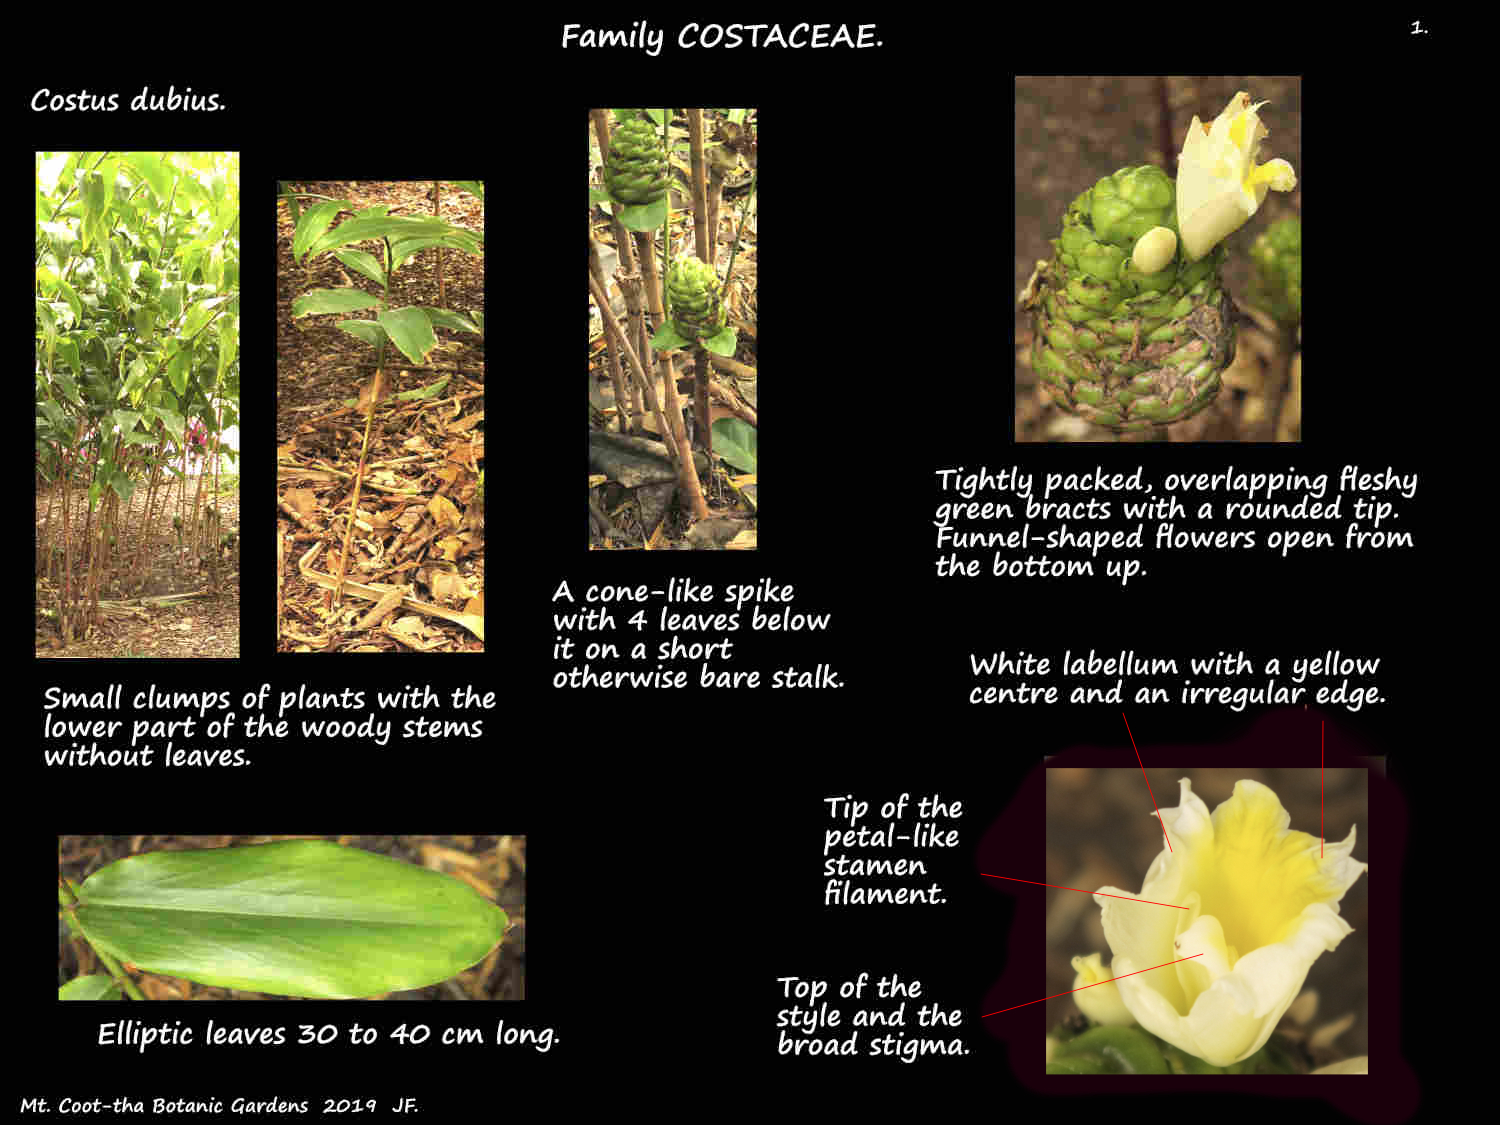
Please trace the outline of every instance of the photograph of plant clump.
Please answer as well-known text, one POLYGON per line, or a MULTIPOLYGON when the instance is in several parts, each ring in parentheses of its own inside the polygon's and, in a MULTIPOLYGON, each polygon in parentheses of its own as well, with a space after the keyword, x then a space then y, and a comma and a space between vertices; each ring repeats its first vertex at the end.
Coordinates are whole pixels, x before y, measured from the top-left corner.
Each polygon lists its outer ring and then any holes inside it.
POLYGON ((233 658, 239 656, 240 193, 238 153, 42 152, 36 153, 35 274, 35 430, 36 656, 71 658, 233 658))
POLYGON ((522 1000, 525 996, 526 838, 521 836, 61 836, 59 843, 59 1000, 255 1000, 276 998, 446 1000, 522 1000))
POLYGON ((484 646, 484 185, 479 181, 281 183, 278 199, 277 285, 277 650, 284 652, 481 652, 484 646))
POLYGON ((757 331, 757 115, 754 109, 592 109, 589 114, 589 549, 756 549, 758 532, 756 339, 757 331))
POLYGON ((1199 441, 1288 442, 1301 441, 1301 80, 1297 77, 1018 77, 1015 81, 1016 292, 1015 442, 1199 441))

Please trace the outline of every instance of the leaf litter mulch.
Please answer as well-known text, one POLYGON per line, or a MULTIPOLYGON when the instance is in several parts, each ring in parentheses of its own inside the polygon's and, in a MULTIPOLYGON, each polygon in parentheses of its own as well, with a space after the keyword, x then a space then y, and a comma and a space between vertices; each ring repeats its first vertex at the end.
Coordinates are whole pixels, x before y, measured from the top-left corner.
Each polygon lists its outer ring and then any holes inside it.
MULTIPOLYGON (((376 381, 377 351, 337 327, 340 315, 293 317, 293 302, 312 290, 354 286, 380 297, 376 284, 344 268, 331 254, 294 262, 290 213, 280 203, 277 246, 278 652, 483 652, 484 516, 478 484, 484 456, 484 352, 481 338, 437 326, 438 346, 420 367, 388 347, 382 385, 376 381), (375 410, 340 605, 332 605, 333 581, 338 575, 371 396, 375 410)), ((465 316, 484 309, 483 259, 444 249, 440 294, 437 249, 426 249, 396 271, 389 307, 444 307, 465 316)), ((296 182, 295 189, 345 203, 350 213, 383 204, 392 215, 432 216, 431 182, 358 182, 296 182)), ((483 232, 483 204, 471 194, 444 185, 439 198, 441 220, 483 232)), ((383 248, 372 242, 352 246, 383 261, 383 248)))
MULTIPOLYGON (((521 1000, 525 998, 526 925, 526 836, 212 836, 59 836, 59 873, 77 884, 114 861, 146 852, 193 850, 261 844, 293 839, 324 839, 425 867, 459 879, 505 911, 509 925, 501 942, 484 960, 453 978, 427 988, 393 993, 376 999, 409 1000, 521 1000)), ((263 994, 213 987, 150 973, 136 972, 131 975, 147 1000, 257 1000, 270 998, 263 994)), ((60 910, 58 928, 58 987, 81 975, 106 972, 85 941, 73 938, 60 910)))

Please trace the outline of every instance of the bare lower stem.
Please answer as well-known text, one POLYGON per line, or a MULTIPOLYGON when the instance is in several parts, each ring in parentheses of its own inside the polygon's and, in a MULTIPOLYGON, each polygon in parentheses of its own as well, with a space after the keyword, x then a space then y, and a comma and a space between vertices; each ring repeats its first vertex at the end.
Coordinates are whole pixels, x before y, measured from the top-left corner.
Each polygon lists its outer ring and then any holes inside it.
POLYGON ((353 528, 358 511, 358 503, 366 461, 373 418, 377 404, 376 396, 372 394, 368 408, 367 421, 346 530, 332 601, 334 607, 340 606, 353 528))

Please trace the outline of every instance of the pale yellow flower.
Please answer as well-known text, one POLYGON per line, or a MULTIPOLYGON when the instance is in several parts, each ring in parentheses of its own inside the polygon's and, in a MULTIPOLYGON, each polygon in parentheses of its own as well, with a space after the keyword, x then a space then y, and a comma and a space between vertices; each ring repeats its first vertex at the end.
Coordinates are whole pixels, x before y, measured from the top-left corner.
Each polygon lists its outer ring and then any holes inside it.
POLYGON ((1178 158, 1177 211, 1184 252, 1190 261, 1202 258, 1227 236, 1240 228, 1257 211, 1269 190, 1290 191, 1297 185, 1294 169, 1285 159, 1275 159, 1263 164, 1256 163, 1262 141, 1269 134, 1257 112, 1265 102, 1252 103, 1249 93, 1239 92, 1212 123, 1205 126, 1195 114, 1178 158))
POLYGON ((1086 957, 1074 956, 1071 962, 1076 974, 1073 984, 1073 998, 1079 1008, 1093 1023, 1111 1026, 1132 1026, 1136 1021, 1123 1002, 1116 984, 1110 979, 1111 974, 1103 964, 1099 952, 1086 957))
POLYGON ((1367 866, 1351 858, 1355 829, 1342 842, 1322 844, 1308 833, 1288 831, 1289 817, 1273 790, 1257 782, 1243 779, 1212 815, 1183 779, 1179 807, 1160 811, 1173 848, 1164 847, 1151 866, 1139 896, 1108 886, 1095 895, 1114 960, 1110 971, 1123 1004, 1144 1029, 1218 1067, 1241 1061, 1263 1046, 1322 952, 1334 949, 1352 929, 1339 915, 1337 904, 1367 866), (1187 909, 1151 908, 1108 895, 1149 900, 1187 909))

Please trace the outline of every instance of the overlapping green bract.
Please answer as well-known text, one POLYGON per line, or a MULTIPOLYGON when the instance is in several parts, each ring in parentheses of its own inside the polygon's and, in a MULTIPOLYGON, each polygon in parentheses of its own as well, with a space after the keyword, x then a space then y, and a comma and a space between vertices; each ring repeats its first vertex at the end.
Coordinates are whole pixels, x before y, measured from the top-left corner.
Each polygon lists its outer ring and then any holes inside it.
POLYGON ((1065 217, 1065 230, 1070 226, 1087 228, 1091 239, 1123 249, 1127 255, 1138 238, 1156 226, 1165 226, 1179 234, 1175 209, 1175 190, 1173 182, 1161 168, 1150 165, 1124 169, 1100 180, 1076 199, 1065 217))
POLYGON ((1295 324, 1301 322, 1302 267, 1300 218, 1290 218, 1279 221, 1258 237, 1250 249, 1253 265, 1250 301, 1284 324, 1295 324))
POLYGON ((1137 239, 1158 225, 1178 233, 1174 182, 1158 167, 1122 168, 1078 196, 1066 211, 1054 259, 1039 270, 1033 365, 1050 399, 1065 409, 1118 432, 1143 430, 1193 417, 1213 400, 1234 351, 1233 309, 1219 279, 1223 247, 1192 263, 1180 251, 1160 270, 1148 274, 1137 270, 1130 259, 1137 239))
POLYGON ((666 280, 668 307, 673 322, 682 337, 693 340, 715 336, 722 330, 726 322, 726 311, 722 297, 722 289, 714 269, 696 257, 684 257, 676 261, 669 270, 666 280))
POLYGON ((661 141, 648 118, 632 118, 619 126, 612 135, 609 152, 604 164, 604 180, 611 194, 617 199, 628 204, 650 204, 665 197, 668 184, 668 163, 661 141))

